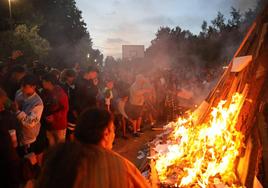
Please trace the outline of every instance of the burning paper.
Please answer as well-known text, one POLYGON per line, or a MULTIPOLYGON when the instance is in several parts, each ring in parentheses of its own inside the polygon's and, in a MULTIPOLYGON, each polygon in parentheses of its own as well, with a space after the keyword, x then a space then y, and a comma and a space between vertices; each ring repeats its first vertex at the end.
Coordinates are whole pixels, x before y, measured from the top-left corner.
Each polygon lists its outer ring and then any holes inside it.
MULTIPOLYGON (((205 123, 196 125, 193 124, 194 117, 190 115, 187 119, 181 118, 175 123, 166 126, 167 129, 172 129, 172 132, 169 134, 166 142, 168 145, 164 147, 165 152, 159 152, 155 157, 155 166, 160 182, 164 184, 172 184, 172 186, 187 187, 208 187, 212 185, 220 187, 224 186, 229 187, 239 187, 240 185, 235 172, 235 161, 241 148, 244 147, 243 142, 244 137, 241 132, 237 131, 235 127, 237 121, 237 117, 244 102, 244 97, 238 93, 234 93, 230 102, 224 101, 220 101, 217 107, 213 108, 210 114, 209 121, 205 123)), ((157 146, 155 150, 163 149, 163 145, 157 146)))

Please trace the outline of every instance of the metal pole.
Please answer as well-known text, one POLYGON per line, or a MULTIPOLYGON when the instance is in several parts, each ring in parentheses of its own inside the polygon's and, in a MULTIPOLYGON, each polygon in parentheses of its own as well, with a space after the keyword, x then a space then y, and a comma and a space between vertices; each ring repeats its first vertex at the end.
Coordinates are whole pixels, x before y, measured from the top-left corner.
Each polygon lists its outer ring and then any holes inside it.
POLYGON ((10 19, 12 18, 12 13, 11 4, 11 0, 8 0, 9 5, 9 9, 10 19))

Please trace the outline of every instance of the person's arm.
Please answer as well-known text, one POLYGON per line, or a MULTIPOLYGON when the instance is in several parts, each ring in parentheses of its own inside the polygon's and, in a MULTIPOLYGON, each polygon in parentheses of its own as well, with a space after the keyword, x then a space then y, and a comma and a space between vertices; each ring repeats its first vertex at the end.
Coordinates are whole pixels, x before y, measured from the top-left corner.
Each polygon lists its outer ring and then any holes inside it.
POLYGON ((36 125, 36 123, 40 122, 41 117, 43 110, 43 104, 39 104, 35 106, 29 111, 31 112, 27 113, 23 111, 18 111, 16 112, 17 118, 23 126, 27 126, 32 127, 36 125))
POLYGON ((121 115, 127 119, 129 119, 125 111, 125 103, 121 101, 119 101, 118 104, 118 111, 119 111, 121 115))

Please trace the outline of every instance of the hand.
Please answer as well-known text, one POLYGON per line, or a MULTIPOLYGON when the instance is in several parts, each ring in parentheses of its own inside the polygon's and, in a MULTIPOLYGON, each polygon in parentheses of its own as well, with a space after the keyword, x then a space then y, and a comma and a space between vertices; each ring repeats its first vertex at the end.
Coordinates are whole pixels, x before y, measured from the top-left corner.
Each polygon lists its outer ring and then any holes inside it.
POLYGON ((11 111, 15 113, 19 111, 19 107, 17 102, 16 101, 12 103, 11 106, 11 111))
POLYGON ((98 80, 96 77, 94 80, 93 78, 93 83, 96 87, 97 86, 99 81, 98 80))
POLYGON ((30 153, 26 155, 25 154, 25 158, 29 160, 32 165, 38 164, 37 163, 37 155, 36 157, 35 153, 32 152, 30 153))
POLYGON ((49 123, 51 123, 55 120, 54 119, 53 115, 48 116, 46 117, 46 121, 49 123))
POLYGON ((131 124, 134 124, 134 120, 133 120, 129 118, 128 120, 129 120, 131 124))

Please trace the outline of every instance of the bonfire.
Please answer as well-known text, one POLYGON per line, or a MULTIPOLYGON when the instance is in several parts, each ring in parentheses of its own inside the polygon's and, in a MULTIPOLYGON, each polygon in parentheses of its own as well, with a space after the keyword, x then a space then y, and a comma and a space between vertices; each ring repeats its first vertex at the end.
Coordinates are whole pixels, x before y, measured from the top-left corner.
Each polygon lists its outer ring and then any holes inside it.
POLYGON ((241 108, 246 98, 241 94, 235 92, 229 101, 225 100, 220 101, 216 107, 212 108, 208 118, 205 123, 195 124, 196 117, 195 113, 188 113, 187 117, 181 117, 175 122, 169 123, 165 128, 165 139, 160 143, 156 143, 154 148, 156 153, 153 157, 155 161, 155 167, 159 180, 162 185, 168 185, 174 187, 242 187, 237 177, 235 162, 244 146, 244 137, 242 133, 236 130, 237 119, 241 108))

